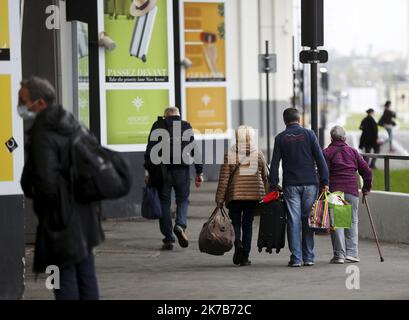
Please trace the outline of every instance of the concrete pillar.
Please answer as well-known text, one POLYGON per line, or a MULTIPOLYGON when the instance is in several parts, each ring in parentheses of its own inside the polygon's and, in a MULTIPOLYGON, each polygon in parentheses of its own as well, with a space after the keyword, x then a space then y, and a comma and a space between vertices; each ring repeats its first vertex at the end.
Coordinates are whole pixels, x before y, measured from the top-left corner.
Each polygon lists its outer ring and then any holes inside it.
MULTIPOLYGON (((259 47, 261 52, 265 51, 265 40, 271 41, 270 50, 277 55, 277 73, 273 74, 270 89, 272 100, 271 104, 272 112, 271 111, 272 134, 280 132, 284 127, 282 120, 282 111, 286 108, 291 106, 290 101, 292 94, 292 77, 293 49, 292 45, 293 27, 293 5, 292 1, 280 0, 259 0, 260 6, 260 26, 259 47)), ((261 78, 261 99, 265 99, 266 91, 265 77, 261 78)))

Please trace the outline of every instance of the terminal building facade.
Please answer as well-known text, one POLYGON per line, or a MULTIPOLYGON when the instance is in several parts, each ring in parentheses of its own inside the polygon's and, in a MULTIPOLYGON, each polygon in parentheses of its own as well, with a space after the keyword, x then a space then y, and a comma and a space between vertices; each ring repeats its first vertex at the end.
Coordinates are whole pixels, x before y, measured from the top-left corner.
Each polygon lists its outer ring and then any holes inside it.
MULTIPOLYGON (((98 137, 103 145, 121 152, 131 165, 134 184, 130 193, 125 199, 102 204, 105 218, 130 218, 139 216, 144 179, 143 156, 150 127, 167 106, 180 107, 183 118, 191 123, 199 140, 226 144, 231 136, 231 130, 242 124, 250 125, 259 130, 259 145, 265 149, 267 139, 266 126, 266 76, 259 73, 258 56, 265 52, 265 42, 269 41, 269 50, 277 55, 277 72, 270 77, 272 136, 283 128, 281 117, 283 108, 291 106, 294 91, 293 72, 298 50, 298 37, 296 5, 289 0, 188 0, 158 0, 154 1, 114 0, 61 1, 53 0, 0 0, 0 222, 0 299, 23 299, 25 267, 25 245, 34 241, 36 219, 29 200, 24 198, 19 183, 24 161, 24 130, 30 126, 19 118, 17 112, 19 81, 35 75, 49 79, 57 89, 57 102, 76 116, 98 137)), ((217 158, 213 154, 204 156, 213 160, 205 165, 205 176, 209 181, 218 179, 218 165, 222 160, 222 155, 217 158)))

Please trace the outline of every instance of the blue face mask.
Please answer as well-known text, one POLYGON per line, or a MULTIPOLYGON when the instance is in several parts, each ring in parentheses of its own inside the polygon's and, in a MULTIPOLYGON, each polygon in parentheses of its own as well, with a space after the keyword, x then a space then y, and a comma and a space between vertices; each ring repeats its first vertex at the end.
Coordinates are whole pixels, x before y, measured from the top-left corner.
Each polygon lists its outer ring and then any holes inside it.
POLYGON ((24 120, 33 120, 36 118, 37 114, 36 112, 30 111, 26 105, 19 105, 18 108, 18 113, 20 117, 24 120))

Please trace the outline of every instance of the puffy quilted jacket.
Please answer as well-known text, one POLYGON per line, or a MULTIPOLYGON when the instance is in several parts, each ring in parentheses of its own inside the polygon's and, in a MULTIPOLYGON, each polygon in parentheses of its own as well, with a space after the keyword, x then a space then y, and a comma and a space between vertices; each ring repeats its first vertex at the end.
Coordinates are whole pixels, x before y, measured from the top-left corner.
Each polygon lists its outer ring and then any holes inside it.
POLYGON ((233 146, 224 156, 224 163, 221 167, 219 177, 219 181, 216 196, 216 203, 219 204, 225 203, 226 207, 232 200, 260 200, 269 192, 268 179, 268 175, 266 163, 263 153, 258 151, 252 147, 242 148, 240 151, 237 146, 233 146), (232 177, 230 186, 229 184, 229 180, 236 166, 240 162, 241 164, 232 177))

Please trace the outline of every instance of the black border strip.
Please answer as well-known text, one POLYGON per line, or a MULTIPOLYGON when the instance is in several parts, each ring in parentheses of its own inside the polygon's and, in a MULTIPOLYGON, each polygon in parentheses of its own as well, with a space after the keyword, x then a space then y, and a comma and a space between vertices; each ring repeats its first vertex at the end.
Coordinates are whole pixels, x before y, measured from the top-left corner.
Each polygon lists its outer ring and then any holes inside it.
POLYGON ((0 49, 0 61, 10 61, 10 49, 0 49))

